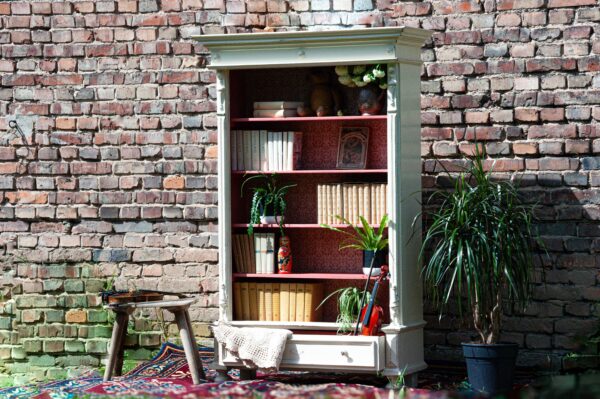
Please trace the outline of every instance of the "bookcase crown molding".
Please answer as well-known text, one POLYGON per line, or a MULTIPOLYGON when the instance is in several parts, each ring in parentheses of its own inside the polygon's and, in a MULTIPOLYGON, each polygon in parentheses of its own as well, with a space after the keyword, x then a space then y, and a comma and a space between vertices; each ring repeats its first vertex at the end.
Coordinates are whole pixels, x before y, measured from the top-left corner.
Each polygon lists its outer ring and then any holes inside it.
POLYGON ((408 27, 384 27, 382 28, 354 29, 323 31, 306 31, 205 35, 195 36, 194 39, 202 43, 211 53, 210 68, 218 69, 267 68, 293 66, 308 66, 402 62, 409 63, 420 63, 420 48, 431 35, 430 31, 408 27))

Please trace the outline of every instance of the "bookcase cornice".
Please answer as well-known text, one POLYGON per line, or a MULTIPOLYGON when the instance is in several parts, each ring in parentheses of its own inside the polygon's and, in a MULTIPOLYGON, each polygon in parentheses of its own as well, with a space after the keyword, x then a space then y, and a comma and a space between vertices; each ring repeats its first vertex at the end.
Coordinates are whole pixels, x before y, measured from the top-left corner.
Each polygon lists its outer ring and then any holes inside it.
POLYGON ((386 27, 382 28, 354 29, 341 30, 252 33, 195 36, 194 39, 199 41, 211 51, 211 68, 218 69, 268 68, 279 67, 358 64, 394 62, 420 63, 420 48, 426 39, 432 35, 430 31, 409 27, 386 27))

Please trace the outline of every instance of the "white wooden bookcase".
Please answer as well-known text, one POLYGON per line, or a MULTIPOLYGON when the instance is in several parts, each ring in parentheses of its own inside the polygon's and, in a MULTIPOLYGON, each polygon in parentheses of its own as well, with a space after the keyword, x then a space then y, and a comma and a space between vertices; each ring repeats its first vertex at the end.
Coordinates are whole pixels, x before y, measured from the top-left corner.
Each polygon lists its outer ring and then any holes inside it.
MULTIPOLYGON (((211 53, 210 67, 217 72, 217 108, 219 153, 218 157, 219 245, 219 321, 235 325, 291 329, 295 331, 310 330, 308 334, 294 334, 287 344, 281 369, 382 373, 392 380, 402 373, 413 376, 426 367, 423 357, 423 339, 422 292, 418 254, 420 243, 420 231, 416 231, 413 238, 412 221, 421 208, 414 194, 421 189, 420 124, 420 48, 431 33, 425 30, 403 27, 380 28, 325 31, 210 35, 196 37, 211 53), (387 153, 388 213, 390 220, 388 231, 390 268, 389 297, 389 323, 383 327, 384 335, 371 337, 318 334, 319 331, 336 330, 337 324, 329 322, 281 322, 235 321, 232 316, 232 254, 231 241, 232 227, 230 129, 230 71, 238 70, 367 64, 384 63, 388 65, 387 116, 387 153)), ((215 365, 220 370, 240 365, 221 347, 217 347, 215 365)))

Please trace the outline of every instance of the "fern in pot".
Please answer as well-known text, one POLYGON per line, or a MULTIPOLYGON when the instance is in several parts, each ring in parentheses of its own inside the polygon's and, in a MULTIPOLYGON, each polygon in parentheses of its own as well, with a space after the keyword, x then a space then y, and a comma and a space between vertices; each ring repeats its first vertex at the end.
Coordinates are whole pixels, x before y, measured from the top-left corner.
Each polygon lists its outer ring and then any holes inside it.
POLYGON ((533 229, 533 206, 521 203, 516 186, 511 182, 495 182, 484 168, 482 154, 477 151, 469 169, 457 178, 453 191, 435 193, 432 198, 440 199, 441 205, 434 211, 426 213, 431 224, 424 237, 419 258, 425 259, 423 273, 426 287, 442 318, 448 304, 454 299, 461 315, 466 305, 473 316, 473 325, 479 336, 479 343, 463 343, 463 352, 466 359, 470 384, 474 389, 494 395, 510 391, 518 348, 516 344, 499 342, 503 309, 508 303, 523 310, 530 298, 533 269, 534 242, 539 241, 533 229))
POLYGON ((277 183, 277 178, 276 174, 268 175, 261 174, 249 177, 242 183, 241 190, 243 196, 244 189, 245 185, 252 181, 262 181, 262 185, 256 186, 252 188, 252 197, 250 209, 250 218, 248 230, 249 235, 253 234, 253 225, 258 224, 278 224, 283 236, 283 222, 287 205, 285 198, 290 188, 294 187, 296 184, 286 185, 279 187, 277 183))

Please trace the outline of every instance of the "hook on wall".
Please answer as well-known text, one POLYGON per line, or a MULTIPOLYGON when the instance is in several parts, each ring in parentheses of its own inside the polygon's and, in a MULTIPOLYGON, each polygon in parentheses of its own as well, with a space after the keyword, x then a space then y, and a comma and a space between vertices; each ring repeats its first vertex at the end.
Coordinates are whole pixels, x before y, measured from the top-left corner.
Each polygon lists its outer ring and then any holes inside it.
POLYGON ((28 144, 26 136, 16 120, 13 120, 9 121, 9 126, 11 129, 15 129, 19 135, 23 144, 23 145, 27 146, 28 144))

